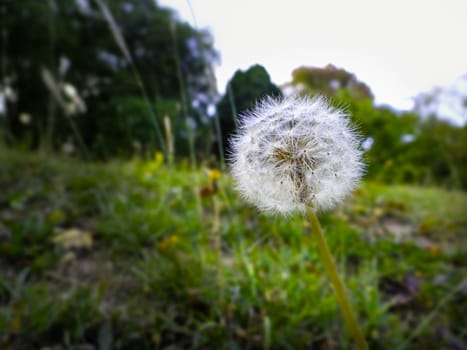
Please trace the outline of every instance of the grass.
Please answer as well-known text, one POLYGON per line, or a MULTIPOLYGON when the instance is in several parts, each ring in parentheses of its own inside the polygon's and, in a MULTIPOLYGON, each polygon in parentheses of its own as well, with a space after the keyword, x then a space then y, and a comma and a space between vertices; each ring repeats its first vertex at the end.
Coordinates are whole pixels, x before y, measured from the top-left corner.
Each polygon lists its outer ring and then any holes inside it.
MULTIPOLYGON (((317 248, 306 219, 297 216, 286 219, 265 216, 242 202, 234 192, 231 179, 223 173, 218 180, 204 169, 194 171, 181 165, 169 169, 158 156, 151 161, 137 160, 104 164, 81 163, 68 160, 1 150, 0 158, 0 349, 52 348, 57 349, 258 349, 351 349, 353 340, 345 330, 335 298, 319 261, 317 248)), ((467 194, 439 189, 364 183, 354 196, 337 210, 319 217, 340 271, 349 288, 371 349, 455 349, 466 347, 465 315, 467 311, 467 237, 467 194)))

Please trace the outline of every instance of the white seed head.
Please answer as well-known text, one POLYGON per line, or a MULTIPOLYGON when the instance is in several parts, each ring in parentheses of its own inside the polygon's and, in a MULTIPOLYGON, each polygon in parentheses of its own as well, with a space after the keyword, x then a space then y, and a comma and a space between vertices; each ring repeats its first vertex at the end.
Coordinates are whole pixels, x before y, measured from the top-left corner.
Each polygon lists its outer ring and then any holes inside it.
POLYGON ((278 100, 269 97, 259 102, 256 108, 241 116, 239 131, 231 140, 231 169, 237 188, 246 200, 256 205, 259 209, 274 213, 289 214, 296 212, 305 212, 309 205, 316 211, 331 209, 341 202, 356 186, 364 171, 358 137, 355 131, 350 125, 346 113, 329 105, 323 97, 303 97, 293 96, 278 100))

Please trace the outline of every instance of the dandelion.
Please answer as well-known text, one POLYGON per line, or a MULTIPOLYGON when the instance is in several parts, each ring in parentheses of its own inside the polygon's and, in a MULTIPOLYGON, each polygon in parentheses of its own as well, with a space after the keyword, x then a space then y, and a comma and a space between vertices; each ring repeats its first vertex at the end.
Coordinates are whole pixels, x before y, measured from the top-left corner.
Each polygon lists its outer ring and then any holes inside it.
POLYGON ((359 349, 368 349, 367 345, 348 297, 343 283, 339 276, 315 212, 332 209, 341 202, 353 190, 363 174, 364 166, 361 160, 361 152, 359 148, 359 140, 355 131, 350 125, 346 114, 339 109, 330 106, 323 97, 303 97, 294 96, 279 100, 267 98, 259 103, 256 108, 241 117, 238 135, 233 138, 231 144, 231 162, 232 174, 236 182, 236 187, 246 200, 254 204, 263 211, 287 215, 294 213, 307 213, 312 227, 324 266, 335 292, 344 316, 355 339, 359 349))
POLYGON ((328 105, 323 97, 312 98, 295 96, 278 101, 271 98, 264 100, 253 110, 243 116, 238 135, 232 140, 232 172, 237 184, 237 189, 248 201, 265 211, 287 214, 295 212, 306 212, 308 205, 317 211, 331 209, 341 202, 354 188, 361 177, 363 169, 357 137, 343 112, 328 105))

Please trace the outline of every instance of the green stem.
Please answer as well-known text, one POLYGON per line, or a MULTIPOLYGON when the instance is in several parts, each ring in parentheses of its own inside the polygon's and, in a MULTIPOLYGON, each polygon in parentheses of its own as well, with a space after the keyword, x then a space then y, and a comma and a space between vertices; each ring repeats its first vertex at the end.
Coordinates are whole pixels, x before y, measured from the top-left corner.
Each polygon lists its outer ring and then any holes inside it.
POLYGON ((308 214, 312 229, 320 251, 321 259, 335 292, 343 314, 346 321, 355 339, 359 350, 368 350, 368 346, 364 337, 364 335, 359 325, 354 311, 347 295, 344 284, 338 275, 337 270, 330 251, 325 237, 322 231, 317 217, 312 208, 308 207, 308 214))

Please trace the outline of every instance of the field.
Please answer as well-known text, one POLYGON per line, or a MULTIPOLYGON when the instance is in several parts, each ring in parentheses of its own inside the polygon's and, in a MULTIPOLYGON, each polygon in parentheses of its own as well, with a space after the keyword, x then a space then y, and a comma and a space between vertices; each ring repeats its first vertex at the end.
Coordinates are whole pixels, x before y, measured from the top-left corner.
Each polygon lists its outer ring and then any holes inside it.
MULTIPOLYGON (((83 163, 59 158, 0 150, 0 349, 352 349, 352 339, 346 330, 332 290, 325 276, 311 230, 305 218, 298 216, 287 218, 266 216, 244 203, 237 195, 228 173, 203 168, 193 170, 187 165, 166 166, 160 154, 152 160, 115 161, 105 164, 83 163)), ((467 349, 467 194, 440 189, 364 182, 354 195, 335 211, 319 216, 341 274, 349 288, 371 349, 467 349)))

